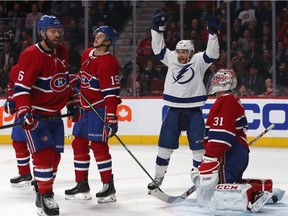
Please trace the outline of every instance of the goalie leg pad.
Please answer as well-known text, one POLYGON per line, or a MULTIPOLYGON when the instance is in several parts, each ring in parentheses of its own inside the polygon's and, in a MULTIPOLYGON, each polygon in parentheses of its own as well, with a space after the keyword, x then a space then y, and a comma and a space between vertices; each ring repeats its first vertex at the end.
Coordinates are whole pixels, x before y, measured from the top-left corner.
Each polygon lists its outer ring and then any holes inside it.
POLYGON ((247 192, 252 186, 249 184, 218 184, 215 189, 216 189, 212 198, 211 199, 210 203, 210 207, 221 210, 230 210, 247 211, 247 207, 248 199, 247 192))

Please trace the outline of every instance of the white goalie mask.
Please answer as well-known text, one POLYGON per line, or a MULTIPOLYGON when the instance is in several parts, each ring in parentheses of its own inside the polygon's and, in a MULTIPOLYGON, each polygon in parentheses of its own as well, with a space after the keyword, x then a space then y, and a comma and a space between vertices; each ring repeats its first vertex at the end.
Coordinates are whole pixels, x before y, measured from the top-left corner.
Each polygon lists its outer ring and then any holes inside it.
POLYGON ((176 50, 182 49, 190 51, 194 51, 194 46, 191 40, 180 40, 177 44, 176 46, 176 50))
POLYGON ((225 69, 221 69, 215 73, 211 79, 209 85, 208 94, 213 94, 220 91, 224 91, 233 90, 237 85, 237 79, 235 73, 234 74, 233 70, 225 69))

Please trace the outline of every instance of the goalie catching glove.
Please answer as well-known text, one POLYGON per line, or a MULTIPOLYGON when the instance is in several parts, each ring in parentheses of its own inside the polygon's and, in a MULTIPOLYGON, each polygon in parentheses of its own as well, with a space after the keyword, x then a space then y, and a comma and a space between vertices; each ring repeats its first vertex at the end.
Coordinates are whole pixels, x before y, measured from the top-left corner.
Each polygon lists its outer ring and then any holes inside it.
POLYGON ((23 128, 26 130, 32 130, 36 129, 39 123, 37 119, 33 117, 33 115, 31 109, 28 107, 21 107, 17 114, 17 118, 19 118, 21 123, 22 121, 23 123, 23 128))
POLYGON ((166 29, 166 20, 165 16, 161 13, 156 14, 153 18, 152 23, 153 21, 152 29, 158 32, 164 32, 166 29))
POLYGON ((105 120, 105 132, 106 140, 111 137, 112 137, 117 133, 118 129, 118 120, 116 115, 114 114, 107 114, 105 120))

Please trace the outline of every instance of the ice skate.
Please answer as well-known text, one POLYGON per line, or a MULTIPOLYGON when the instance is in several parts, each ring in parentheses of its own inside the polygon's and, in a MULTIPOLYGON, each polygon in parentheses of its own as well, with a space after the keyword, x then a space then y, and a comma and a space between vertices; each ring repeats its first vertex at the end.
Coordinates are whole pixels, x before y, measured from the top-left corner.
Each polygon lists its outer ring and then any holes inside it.
POLYGON ((147 187, 149 189, 148 194, 151 194, 151 190, 154 190, 161 186, 163 181, 164 177, 155 177, 153 182, 149 183, 147 187))
MULTIPOLYGON (((40 207, 39 205, 37 214, 40 216, 59 216, 60 212, 59 211, 59 207, 55 200, 54 199, 54 194, 52 193, 48 193, 41 196, 39 193, 40 202, 40 207)), ((37 194, 36 197, 36 205, 39 204, 37 201, 37 194)))
POLYGON ((272 204, 276 203, 281 200, 285 193, 285 190, 282 190, 278 188, 273 188, 272 191, 273 195, 267 202, 267 204, 272 204))
POLYGON ((14 187, 22 187, 31 186, 32 184, 33 178, 32 180, 32 176, 31 174, 28 174, 24 175, 20 175, 10 179, 11 186, 14 187))
POLYGON ((77 183, 77 184, 74 188, 66 190, 65 191, 65 195, 66 195, 65 199, 70 200, 88 200, 92 199, 92 197, 90 193, 90 188, 87 180, 83 181, 81 181, 77 183))
POLYGON ((256 195, 254 203, 250 206, 248 206, 248 210, 250 210, 250 211, 255 213, 259 211, 267 202, 273 195, 273 193, 266 191, 262 191, 262 192, 258 194, 260 195, 256 195))
POLYGON ((105 184, 103 184, 103 186, 102 190, 97 193, 96 192, 96 197, 98 198, 97 202, 100 203, 105 203, 114 202, 116 201, 116 197, 115 195, 116 191, 114 186, 114 182, 112 179, 111 181, 105 184))

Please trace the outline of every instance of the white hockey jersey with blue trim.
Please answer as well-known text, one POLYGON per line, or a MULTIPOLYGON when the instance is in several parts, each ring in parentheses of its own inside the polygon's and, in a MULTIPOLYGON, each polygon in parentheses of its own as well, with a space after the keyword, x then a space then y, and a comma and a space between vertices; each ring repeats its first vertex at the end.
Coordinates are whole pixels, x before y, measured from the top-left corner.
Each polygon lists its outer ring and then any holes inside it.
POLYGON ((204 74, 209 67, 219 56, 219 44, 218 40, 217 35, 214 36, 209 33, 209 37, 206 50, 195 54, 193 56, 189 62, 185 64, 181 64, 178 62, 177 55, 176 51, 172 51, 167 48, 166 47, 164 38, 163 33, 158 33, 157 31, 151 30, 152 36, 152 48, 156 56, 168 67, 168 71, 165 80, 164 88, 163 97, 165 104, 171 107, 188 108, 196 107, 200 107, 204 105, 207 99, 207 95, 204 83, 203 82, 204 74))

